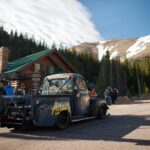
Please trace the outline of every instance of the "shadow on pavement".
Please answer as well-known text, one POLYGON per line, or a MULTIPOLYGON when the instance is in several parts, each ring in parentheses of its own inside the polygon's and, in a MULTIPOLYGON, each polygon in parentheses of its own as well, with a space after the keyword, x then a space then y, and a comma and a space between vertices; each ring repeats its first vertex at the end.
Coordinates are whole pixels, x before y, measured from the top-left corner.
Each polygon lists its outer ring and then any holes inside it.
POLYGON ((72 124, 67 129, 63 130, 58 130, 51 128, 49 128, 27 129, 23 131, 17 131, 11 130, 10 133, 0 133, 0 137, 6 138, 10 138, 28 140, 69 140, 101 140, 110 141, 123 142, 127 142, 134 143, 138 145, 145 145, 150 146, 150 138, 149 140, 137 139, 125 139, 124 136, 125 136, 141 126, 150 126, 150 119, 146 121, 146 118, 150 117, 150 116, 137 116, 127 115, 119 116, 115 115, 117 116, 110 116, 109 118, 102 120, 95 120, 95 119, 87 121, 84 121, 72 124))
POLYGON ((130 100, 126 102, 127 101, 117 101, 115 105, 126 105, 131 104, 129 105, 134 104, 150 104, 150 100, 148 99, 146 100, 130 100))

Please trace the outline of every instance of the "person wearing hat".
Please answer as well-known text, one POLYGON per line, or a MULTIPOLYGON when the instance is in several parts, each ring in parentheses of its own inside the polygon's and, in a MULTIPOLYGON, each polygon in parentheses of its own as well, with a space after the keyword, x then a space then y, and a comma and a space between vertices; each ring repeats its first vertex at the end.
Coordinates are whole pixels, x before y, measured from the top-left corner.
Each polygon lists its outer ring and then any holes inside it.
POLYGON ((7 94, 4 88, 4 81, 2 80, 0 80, 0 95, 7 95, 7 94))

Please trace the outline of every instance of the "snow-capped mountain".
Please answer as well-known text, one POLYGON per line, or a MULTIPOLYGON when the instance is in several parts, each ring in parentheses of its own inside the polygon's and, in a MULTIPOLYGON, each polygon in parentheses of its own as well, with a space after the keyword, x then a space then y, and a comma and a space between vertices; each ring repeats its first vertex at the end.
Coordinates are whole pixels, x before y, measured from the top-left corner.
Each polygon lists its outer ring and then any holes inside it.
POLYGON ((150 35, 149 35, 142 37, 138 38, 128 39, 116 39, 107 41, 103 41, 92 43, 84 43, 80 45, 73 47, 72 49, 76 50, 78 52, 86 52, 91 53, 98 56, 99 60, 101 60, 104 55, 105 55, 108 50, 110 54, 110 59, 112 59, 118 57, 122 60, 126 59, 125 58, 129 59, 132 58, 132 59, 141 57, 150 56, 150 35))
POLYGON ((116 57, 120 57, 121 59, 128 58, 126 59, 133 58, 144 57, 148 55, 150 55, 150 35, 148 35, 143 37, 131 39, 123 39, 117 40, 105 41, 99 42, 98 46, 97 44, 98 52, 99 59, 103 58, 101 57, 106 54, 106 51, 109 51, 110 53, 110 59, 112 59, 116 57))

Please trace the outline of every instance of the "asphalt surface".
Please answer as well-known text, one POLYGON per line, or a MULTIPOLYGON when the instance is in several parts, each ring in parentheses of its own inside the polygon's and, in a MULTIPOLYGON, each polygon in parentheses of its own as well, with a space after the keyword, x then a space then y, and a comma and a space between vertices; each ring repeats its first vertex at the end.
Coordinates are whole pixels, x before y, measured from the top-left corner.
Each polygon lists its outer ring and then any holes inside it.
POLYGON ((111 149, 118 150, 150 150, 150 100, 143 101, 139 101, 132 104, 118 105, 114 105, 110 106, 110 113, 111 115, 107 118, 103 120, 96 120, 96 119, 85 121, 80 122, 72 124, 65 130, 61 131, 51 128, 29 129, 22 131, 15 131, 12 129, 0 128, 0 150, 101 150, 113 150, 111 149))

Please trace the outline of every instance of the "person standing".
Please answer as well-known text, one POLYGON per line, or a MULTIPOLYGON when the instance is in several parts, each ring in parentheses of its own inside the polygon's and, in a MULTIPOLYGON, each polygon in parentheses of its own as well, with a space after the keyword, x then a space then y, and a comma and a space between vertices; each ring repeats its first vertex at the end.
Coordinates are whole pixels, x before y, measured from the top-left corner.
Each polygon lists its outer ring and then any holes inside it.
POLYGON ((4 87, 4 81, 2 79, 0 82, 0 95, 7 95, 5 90, 4 87))
POLYGON ((115 104, 115 93, 114 89, 111 89, 111 96, 112 104, 115 104))
POLYGON ((116 88, 113 89, 114 95, 114 101, 116 101, 118 96, 118 89, 116 88))
POLYGON ((104 92, 104 94, 105 100, 108 105, 111 105, 111 88, 109 87, 107 87, 104 92))
POLYGON ((97 95, 96 90, 93 88, 90 93, 92 97, 96 97, 97 95))
POLYGON ((20 82, 17 87, 15 94, 18 95, 25 95, 26 93, 25 88, 25 84, 22 82, 20 82))
POLYGON ((10 96, 14 95, 14 89, 11 85, 11 82, 9 82, 4 86, 5 92, 6 90, 6 95, 10 96))

